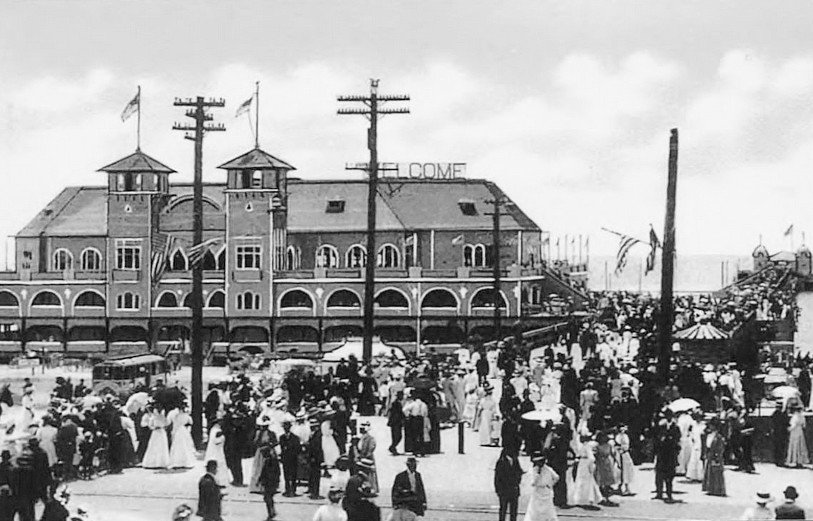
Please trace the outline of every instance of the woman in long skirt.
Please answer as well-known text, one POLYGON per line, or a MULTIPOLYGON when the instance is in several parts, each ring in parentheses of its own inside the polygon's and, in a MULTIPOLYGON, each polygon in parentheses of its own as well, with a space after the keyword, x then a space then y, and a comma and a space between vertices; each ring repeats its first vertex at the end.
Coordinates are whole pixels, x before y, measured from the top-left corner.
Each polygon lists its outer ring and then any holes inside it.
POLYGON ((704 478, 704 464, 702 458, 702 453, 703 433, 705 429, 705 424, 700 418, 696 418, 691 427, 690 436, 691 434, 691 452, 686 472, 686 478, 691 481, 696 482, 701 482, 704 478))
POLYGON ((257 419, 257 429, 255 433, 254 442, 256 449, 252 464, 252 470, 249 485, 249 492, 254 493, 263 493, 264 489, 262 484, 260 478, 266 459, 263 449, 273 441, 276 445, 276 436, 274 432, 270 430, 270 426, 262 417, 257 419))
POLYGON ((597 435, 596 456, 596 479, 603 498, 600 504, 608 506, 618 506, 609 499, 616 483, 615 476, 615 457, 614 450, 607 434, 602 432, 597 435))
POLYGON ((162 411, 155 409, 144 417, 151 432, 148 444, 142 464, 143 468, 168 468, 170 463, 169 455, 168 438, 166 430, 168 423, 166 418, 162 411))
POLYGON ((794 467, 798 468, 809 463, 809 455, 805 440, 804 431, 806 421, 801 406, 797 406, 791 415, 788 429, 789 433, 787 450, 786 465, 789 467, 794 467))
POLYGON ((524 517, 524 521, 556 521, 558 518, 553 502, 553 486, 557 483, 560 478, 553 469, 546 464, 546 457, 539 455, 532 458, 533 465, 530 498, 526 512, 524 517))
POLYGON ((189 428, 190 429, 192 422, 191 416, 180 407, 170 412, 168 419, 172 429, 172 442, 169 454, 170 468, 192 468, 196 460, 196 452, 189 428))
MULTIPOLYGON (((226 462, 224 450, 224 446, 225 438, 221 428, 220 421, 216 420, 211 427, 209 431, 207 445, 204 460, 207 462, 211 460, 214 460, 218 462, 218 469, 222 472, 228 472, 228 468, 226 462)), ((225 476, 227 474, 220 474, 225 476)))
POLYGON ((628 429, 626 425, 622 425, 615 437, 616 446, 620 469, 620 491, 622 496, 628 496, 632 495, 630 488, 633 480, 634 470, 634 463, 630 454, 630 441, 628 433, 628 429))
POLYGON ((724 473, 725 451, 725 443, 721 435, 718 431, 718 423, 715 421, 710 421, 708 427, 708 434, 706 440, 705 469, 704 478, 701 489, 709 495, 720 496, 726 496, 724 473))
POLYGON ((492 423, 497 412, 497 405, 492 395, 491 389, 488 386, 485 391, 485 395, 480 404, 480 409, 478 430, 479 436, 479 444, 482 446, 493 446, 492 433, 493 428, 492 423))
POLYGON ((578 459, 576 475, 574 485, 573 503, 576 505, 593 507, 602 500, 601 492, 594 476, 596 467, 594 450, 596 444, 590 440, 590 436, 582 436, 580 445, 576 453, 578 459))
POLYGON ((337 459, 338 459, 341 454, 339 447, 335 439, 330 420, 326 420, 321 423, 322 443, 322 447, 324 458, 324 465, 329 468, 333 468, 337 459))

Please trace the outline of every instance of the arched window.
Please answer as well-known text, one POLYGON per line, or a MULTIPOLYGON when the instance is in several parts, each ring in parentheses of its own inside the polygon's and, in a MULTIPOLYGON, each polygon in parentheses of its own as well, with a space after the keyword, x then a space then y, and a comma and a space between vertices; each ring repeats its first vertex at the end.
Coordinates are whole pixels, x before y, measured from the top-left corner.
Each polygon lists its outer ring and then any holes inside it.
POLYGON ((187 259, 184 253, 179 249, 174 252, 171 258, 170 265, 170 271, 187 271, 188 267, 187 259))
POLYGON ((0 291, 0 307, 15 307, 19 306, 19 301, 17 297, 12 293, 8 291, 0 291))
POLYGON ((462 249, 463 253, 463 267, 469 267, 473 266, 474 252, 474 247, 469 244, 465 244, 462 249))
POLYGON ((378 294, 375 298, 374 304, 381 308, 398 308, 405 309, 409 307, 409 303, 406 297, 400 292, 393 289, 387 289, 389 290, 384 290, 378 294))
POLYGON ((443 289, 434 289, 425 295, 420 306, 423 308, 450 308, 457 309, 457 301, 454 295, 449 290, 443 289))
POLYGON ((73 260, 72 254, 66 249, 60 248, 55 251, 53 255, 53 271, 63 271, 71 269, 73 260))
POLYGON ((203 270, 217 270, 217 261, 214 254, 208 249, 204 254, 202 259, 201 264, 203 270))
POLYGON ((169 291, 164 291, 160 296, 156 304, 156 307, 163 308, 174 308, 178 307, 178 301, 175 294, 169 291))
POLYGON ((84 271, 101 271, 101 255, 98 250, 91 248, 87 248, 81 252, 81 269, 84 271))
POLYGON ((140 295, 129 292, 125 292, 117 296, 117 309, 122 310, 138 310, 140 307, 140 295))
POLYGON ((339 258, 337 249, 331 245, 323 245, 318 248, 316 255, 316 267, 339 268, 339 258))
POLYGON ((62 303, 60 297, 55 293, 51 291, 46 290, 39 293, 32 299, 31 305, 35 307, 48 307, 61 306, 62 303))
POLYGON ((359 245, 353 245, 347 250, 346 255, 346 266, 349 268, 357 268, 364 267, 366 263, 366 250, 363 246, 359 245))
POLYGON ((207 308, 225 308, 225 292, 221 290, 217 290, 212 293, 209 297, 208 301, 206 305, 207 308))
POLYGON ((286 250, 286 270, 296 270, 300 269, 301 261, 301 250, 297 246, 289 245, 286 250))
POLYGON ((361 302, 359 296, 354 292, 347 290, 338 290, 331 294, 327 301, 327 307, 357 308, 361 308, 361 302))
POLYGON ((244 310, 253 310, 260 309, 260 295, 248 291, 244 293, 237 295, 237 309, 244 310))
POLYGON ((226 266, 226 253, 225 246, 224 246, 217 255, 217 269, 220 270, 225 270, 226 266))
POLYGON ((478 244, 474 246, 473 266, 478 267, 483 267, 487 266, 486 252, 486 248, 483 244, 478 244))
POLYGON ((281 299, 280 304, 280 308, 302 308, 313 309, 313 301, 309 294, 302 290, 294 289, 285 293, 281 299))
MULTIPOLYGON (((471 308, 494 308, 495 300, 494 288, 485 288, 477 291, 471 298, 471 308)), ((507 309, 507 303, 504 297, 500 294, 500 304, 502 309, 507 309)))
POLYGON ((400 264, 400 253, 397 247, 391 244, 383 244, 378 252, 377 261, 377 266, 384 268, 397 268, 400 264))
POLYGON ((85 291, 77 296, 74 305, 75 308, 82 307, 104 308, 106 304, 104 297, 94 291, 85 291))

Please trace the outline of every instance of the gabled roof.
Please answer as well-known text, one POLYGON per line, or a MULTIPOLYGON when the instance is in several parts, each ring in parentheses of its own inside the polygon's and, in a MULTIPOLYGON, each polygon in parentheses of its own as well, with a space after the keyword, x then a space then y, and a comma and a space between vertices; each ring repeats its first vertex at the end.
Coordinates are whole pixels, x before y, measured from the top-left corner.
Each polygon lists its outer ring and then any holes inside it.
POLYGON ((139 148, 134 153, 99 169, 98 171, 110 173, 172 173, 176 171, 167 166, 144 153, 139 148))
POLYGON ((295 170, 295 167, 280 159, 258 148, 254 149, 231 160, 219 166, 220 169, 268 169, 272 168, 290 170, 295 170))
MULTIPOLYGON (((362 231, 366 230, 367 216, 367 185, 363 182, 328 182, 288 181, 288 231, 293 232, 305 232, 362 231), (339 200, 344 201, 344 210, 339 213, 326 213, 328 201, 339 200)), ((377 200, 376 213, 376 222, 378 230, 405 230, 405 225, 379 195, 377 200)))
POLYGON ((44 233, 51 236, 105 236, 107 232, 107 221, 105 212, 107 187, 67 187, 58 195, 23 228, 17 235, 21 237, 36 237, 44 233))

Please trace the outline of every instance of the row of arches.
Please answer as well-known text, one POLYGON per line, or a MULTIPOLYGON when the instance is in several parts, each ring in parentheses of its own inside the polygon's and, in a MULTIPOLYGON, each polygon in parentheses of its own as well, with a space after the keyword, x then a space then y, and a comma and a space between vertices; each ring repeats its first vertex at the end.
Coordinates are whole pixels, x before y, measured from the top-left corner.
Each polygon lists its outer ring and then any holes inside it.
MULTIPOLYGON (((226 264, 226 250, 224 244, 216 253, 209 249, 205 250, 200 262, 203 270, 209 270, 214 271, 221 270, 225 270, 226 264)), ((167 266, 168 271, 188 271, 191 267, 190 259, 182 248, 176 248, 170 255, 167 266)))
MULTIPOLYGON (((376 258, 376 266, 383 268, 398 268, 402 266, 401 257, 401 252, 396 246, 390 243, 386 243, 379 248, 376 258)), ((329 244, 323 244, 316 250, 316 266, 328 268, 340 268, 340 257, 338 249, 334 246, 329 244)), ((360 268, 366 266, 367 256, 366 247, 360 244, 354 244, 347 249, 344 256, 344 267, 349 268, 360 268)))
MULTIPOLYGON (((98 249, 91 247, 83 249, 80 255, 79 271, 97 272, 102 270, 102 254, 98 249)), ((53 253, 51 259, 51 269, 58 272, 71 270, 74 269, 74 257, 71 251, 65 248, 58 248, 53 253)))

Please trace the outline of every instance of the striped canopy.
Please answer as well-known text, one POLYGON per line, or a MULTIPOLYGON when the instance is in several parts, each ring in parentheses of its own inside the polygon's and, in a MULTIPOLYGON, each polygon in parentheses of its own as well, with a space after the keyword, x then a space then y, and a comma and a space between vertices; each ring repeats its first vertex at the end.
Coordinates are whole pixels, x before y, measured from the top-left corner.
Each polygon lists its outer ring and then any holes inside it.
POLYGON ((675 333, 672 338, 680 340, 724 340, 729 338, 729 334, 708 323, 700 323, 675 333))

